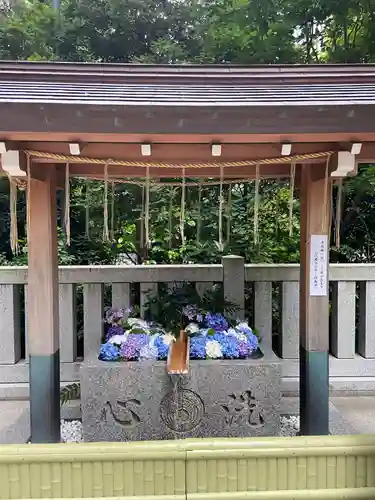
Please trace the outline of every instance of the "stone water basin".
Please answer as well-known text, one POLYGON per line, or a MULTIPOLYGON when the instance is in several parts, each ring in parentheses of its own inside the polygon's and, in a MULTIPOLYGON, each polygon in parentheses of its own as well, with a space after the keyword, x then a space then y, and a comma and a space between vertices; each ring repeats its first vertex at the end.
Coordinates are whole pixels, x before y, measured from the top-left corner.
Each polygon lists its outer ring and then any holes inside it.
POLYGON ((280 418, 281 378, 279 362, 274 354, 265 352, 262 359, 236 360, 190 360, 188 375, 168 376, 165 361, 121 362, 100 361, 96 358, 85 360, 81 368, 81 395, 84 442, 156 440, 203 437, 279 436, 280 418))

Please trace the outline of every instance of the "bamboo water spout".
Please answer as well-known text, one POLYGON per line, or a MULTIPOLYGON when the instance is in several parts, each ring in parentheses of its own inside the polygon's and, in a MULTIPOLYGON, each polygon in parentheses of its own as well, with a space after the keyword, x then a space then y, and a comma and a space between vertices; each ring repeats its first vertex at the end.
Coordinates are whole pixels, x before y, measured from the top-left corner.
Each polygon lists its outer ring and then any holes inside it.
POLYGON ((177 374, 187 374, 189 369, 189 340, 187 335, 185 331, 181 330, 178 338, 170 345, 167 362, 167 373, 170 375, 177 374))

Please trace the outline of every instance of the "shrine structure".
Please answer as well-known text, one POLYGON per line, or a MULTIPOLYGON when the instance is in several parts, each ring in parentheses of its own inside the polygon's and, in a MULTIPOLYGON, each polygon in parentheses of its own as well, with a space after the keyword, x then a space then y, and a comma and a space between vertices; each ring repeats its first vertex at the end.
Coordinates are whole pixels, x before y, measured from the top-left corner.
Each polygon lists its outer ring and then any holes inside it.
POLYGON ((28 322, 31 424, 32 442, 54 442, 60 439, 59 380, 58 276, 56 212, 56 190, 67 187, 66 176, 105 180, 158 178, 217 179, 234 181, 290 178, 292 166, 301 202, 300 320, 300 400, 301 434, 328 435, 329 375, 328 371, 329 315, 328 273, 332 183, 356 173, 358 164, 375 160, 375 125, 371 117, 375 107, 375 65, 265 66, 168 66, 10 62, 0 64, 0 134, 1 168, 14 180, 25 185, 28 193, 28 322))

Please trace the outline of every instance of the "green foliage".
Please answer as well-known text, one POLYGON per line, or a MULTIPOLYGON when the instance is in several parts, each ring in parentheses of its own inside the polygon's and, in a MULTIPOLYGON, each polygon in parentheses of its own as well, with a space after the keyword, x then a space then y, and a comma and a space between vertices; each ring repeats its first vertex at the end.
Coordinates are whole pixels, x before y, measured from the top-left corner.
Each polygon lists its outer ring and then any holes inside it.
MULTIPOLYGON (((0 59, 57 60, 63 61, 157 63, 239 63, 244 64, 354 62, 375 62, 375 0, 220 0, 97 0, 61 0, 60 12, 51 8, 52 1, 26 0, 10 0, 0 5, 0 59)), ((185 244, 181 244, 180 225, 180 188, 154 186, 151 193, 150 222, 151 248, 146 248, 142 236, 142 190, 137 186, 124 184, 117 186, 114 192, 114 234, 110 243, 103 243, 103 185, 94 181, 88 183, 77 179, 72 182, 71 217, 71 246, 66 248, 63 227, 63 197, 58 194, 59 259, 61 264, 108 264, 126 261, 134 263, 219 263, 223 254, 241 254, 247 262, 299 262, 299 202, 295 199, 293 215, 293 235, 289 236, 289 184, 261 181, 259 244, 255 244, 253 234, 254 184, 239 184, 231 187, 232 203, 230 211, 226 206, 224 221, 225 249, 220 251, 218 244, 219 187, 203 188, 200 202, 197 188, 188 188, 185 215, 185 244), (86 210, 89 203, 89 238, 86 238, 86 210), (202 228, 197 240, 197 225, 202 228), (87 184, 89 188, 89 202, 86 195, 87 184)), ((375 166, 362 167, 358 176, 345 182, 341 245, 340 251, 332 250, 332 257, 339 262, 367 262, 374 259, 375 214, 374 210, 375 166)), ((9 243, 9 188, 7 179, 0 178, 0 265, 26 264, 27 256, 25 225, 25 196, 20 192, 18 203, 19 233, 21 253, 16 258, 11 255, 9 243)), ((228 200, 228 187, 224 196, 228 200)))
POLYGON ((208 312, 232 315, 237 311, 237 307, 233 304, 225 299, 222 287, 215 285, 212 289, 206 290, 202 297, 199 295, 194 284, 186 283, 179 284, 177 283, 170 287, 162 287, 158 294, 150 297, 146 304, 145 313, 145 319, 159 324, 166 328, 177 336, 181 330, 187 326, 190 321, 183 313, 185 306, 191 306, 204 313, 208 312))
POLYGON ((80 384, 78 383, 74 383, 68 385, 61 389, 60 394, 60 402, 61 406, 62 406, 70 401, 80 399, 80 384))

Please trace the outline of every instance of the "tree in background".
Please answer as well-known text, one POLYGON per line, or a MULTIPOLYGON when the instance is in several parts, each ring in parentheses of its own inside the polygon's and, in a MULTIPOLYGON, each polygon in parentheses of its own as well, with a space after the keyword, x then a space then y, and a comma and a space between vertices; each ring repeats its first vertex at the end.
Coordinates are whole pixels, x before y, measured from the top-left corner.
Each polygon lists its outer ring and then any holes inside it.
MULTIPOLYGON (((62 0, 59 13, 51 8, 50 2, 33 0, 8 0, 0 3, 0 59, 9 59, 144 63, 239 63, 243 64, 357 62, 375 62, 375 0, 271 0, 266 2, 258 0, 116 0, 62 0)), ((182 245, 180 231, 180 188, 153 187, 151 195, 151 248, 145 248, 142 232, 142 189, 137 186, 122 184, 116 186, 114 194, 114 236, 110 243, 101 243, 103 212, 103 187, 100 183, 90 182, 89 240, 86 236, 86 184, 79 179, 72 182, 71 228, 72 232, 71 247, 65 247, 62 223, 63 203, 59 200, 59 254, 61 262, 81 264, 114 262, 124 255, 136 262, 218 262, 222 254, 218 245, 218 219, 219 193, 217 187, 204 188, 201 192, 195 187, 187 190, 185 221, 186 242, 182 245)), ((225 253, 241 254, 250 262, 297 262, 299 258, 299 240, 298 203, 296 199, 293 217, 294 233, 289 235, 288 205, 289 195, 288 183, 264 181, 261 186, 259 244, 253 244, 254 185, 250 184, 233 186, 231 190, 231 209, 224 214, 225 253)), ((345 206, 342 228, 342 248, 333 254, 335 260, 343 262, 368 262, 374 258, 373 239, 375 234, 374 197, 375 171, 373 166, 361 169, 358 176, 345 182, 344 193, 345 206)), ((27 247, 20 256, 13 258, 9 246, 8 184, 6 179, 0 179, 0 263, 26 263, 27 247)), ((21 247, 24 243, 25 199, 20 194, 18 206, 21 247)))

